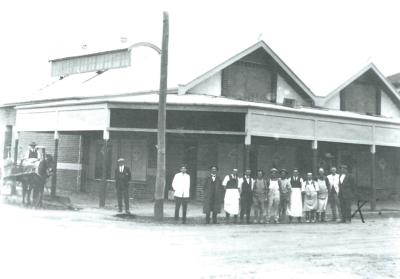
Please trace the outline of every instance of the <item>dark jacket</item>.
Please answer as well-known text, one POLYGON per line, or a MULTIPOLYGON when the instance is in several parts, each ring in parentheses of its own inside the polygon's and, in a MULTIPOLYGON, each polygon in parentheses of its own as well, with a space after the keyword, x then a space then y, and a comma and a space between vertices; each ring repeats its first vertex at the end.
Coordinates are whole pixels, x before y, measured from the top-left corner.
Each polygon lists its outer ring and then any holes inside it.
POLYGON ((342 183, 340 181, 339 184, 339 197, 344 199, 349 200, 353 198, 354 194, 355 185, 355 181, 353 176, 347 173, 342 183))
POLYGON ((203 209, 203 213, 208 213, 212 211, 220 214, 222 201, 223 201, 224 191, 220 178, 216 175, 215 182, 213 182, 211 175, 208 175, 205 182, 204 189, 203 209))
POLYGON ((131 173, 130 169, 126 166, 124 166, 124 169, 122 173, 120 171, 118 166, 115 171, 115 177, 116 185, 117 187, 122 186, 128 186, 128 184, 131 179, 131 173))

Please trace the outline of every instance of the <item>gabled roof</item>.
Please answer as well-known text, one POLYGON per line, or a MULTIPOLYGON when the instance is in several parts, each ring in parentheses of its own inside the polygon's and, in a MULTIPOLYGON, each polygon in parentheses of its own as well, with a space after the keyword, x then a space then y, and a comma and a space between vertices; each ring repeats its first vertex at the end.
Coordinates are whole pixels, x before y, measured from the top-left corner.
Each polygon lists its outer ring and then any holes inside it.
POLYGON ((297 75, 293 72, 273 50, 263 41, 260 41, 255 44, 251 46, 237 54, 233 56, 206 72, 196 78, 185 84, 179 86, 179 93, 184 94, 190 89, 214 75, 220 71, 236 62, 251 53, 259 49, 263 49, 266 53, 270 55, 277 64, 287 73, 290 78, 292 78, 297 85, 313 100, 315 96, 311 91, 297 75))
POLYGON ((369 63, 369 64, 365 66, 360 70, 341 84, 326 96, 323 98, 324 102, 326 102, 330 99, 337 94, 340 94, 340 91, 347 87, 349 85, 356 80, 369 71, 371 71, 377 76, 384 86, 389 94, 400 104, 400 97, 397 92, 395 88, 393 86, 379 70, 373 63, 369 63))

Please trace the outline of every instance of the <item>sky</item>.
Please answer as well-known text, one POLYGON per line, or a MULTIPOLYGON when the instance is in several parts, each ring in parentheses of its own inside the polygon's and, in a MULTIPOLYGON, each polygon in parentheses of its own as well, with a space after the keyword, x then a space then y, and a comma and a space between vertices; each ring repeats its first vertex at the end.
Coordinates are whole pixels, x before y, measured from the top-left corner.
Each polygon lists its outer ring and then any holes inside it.
MULTIPOLYGON (((400 72, 400 43, 399 32, 400 2, 395 0, 354 0, 316 1, 312 0, 216 1, 155 1, 115 0, 111 1, 73 0, 39 0, 33 1, 16 0, 0 2, 0 24, 2 38, 0 46, 1 75, 0 90, 0 103, 6 102, 17 95, 29 96, 46 84, 50 77, 50 66, 49 59, 72 55, 80 51, 82 45, 87 44, 87 52, 113 48, 121 45, 120 38, 127 37, 128 45, 141 41, 146 41, 161 45, 162 25, 162 11, 168 11, 170 20, 170 66, 179 69, 180 62, 200 64, 207 58, 215 56, 213 61, 224 62, 218 60, 220 54, 228 53, 232 49, 241 50, 257 42, 260 38, 266 42, 307 85, 314 89, 329 79, 341 81, 339 76, 372 61, 386 76, 400 72)), ((185 68, 180 68, 180 72, 185 72, 185 68)))

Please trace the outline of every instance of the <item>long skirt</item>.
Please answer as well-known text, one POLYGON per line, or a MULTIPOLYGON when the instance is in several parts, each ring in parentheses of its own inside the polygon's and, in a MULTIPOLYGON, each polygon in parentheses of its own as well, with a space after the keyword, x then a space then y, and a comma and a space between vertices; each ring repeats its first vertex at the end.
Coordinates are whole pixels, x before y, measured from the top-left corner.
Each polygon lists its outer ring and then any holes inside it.
POLYGON ((317 210, 318 206, 318 203, 317 192, 313 191, 305 195, 304 204, 304 211, 308 211, 317 210))
POLYGON ((240 195, 238 189, 226 189, 224 201, 224 211, 232 215, 238 215, 239 213, 239 205, 240 195))
POLYGON ((327 195, 326 198, 320 198, 319 196, 318 201, 317 213, 318 212, 325 212, 327 207, 328 199, 327 195))
POLYGON ((290 204, 287 211, 288 215, 294 217, 302 217, 302 196, 301 189, 299 188, 293 188, 291 189, 290 204))

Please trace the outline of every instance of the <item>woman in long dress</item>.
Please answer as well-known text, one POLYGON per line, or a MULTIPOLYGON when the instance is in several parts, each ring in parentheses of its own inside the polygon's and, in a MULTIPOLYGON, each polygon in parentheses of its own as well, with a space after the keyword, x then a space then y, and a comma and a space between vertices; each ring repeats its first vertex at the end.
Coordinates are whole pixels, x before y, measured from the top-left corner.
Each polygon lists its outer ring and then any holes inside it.
POLYGON ((287 212, 289 216, 289 222, 291 223, 293 219, 293 218, 297 218, 297 220, 300 224, 303 212, 302 199, 302 191, 303 179, 299 176, 299 172, 297 168, 296 167, 293 171, 293 175, 290 179, 291 189, 290 195, 289 206, 287 212))
POLYGON ((328 196, 329 182, 328 178, 324 175, 324 170, 323 168, 319 168, 318 173, 317 182, 319 190, 318 193, 318 199, 317 218, 317 222, 321 221, 322 222, 326 222, 325 214, 327 206, 328 200, 328 196))
POLYGON ((302 192, 305 192, 304 205, 303 207, 306 214, 306 221, 307 223, 311 222, 315 223, 315 213, 317 209, 318 205, 318 198, 317 194, 318 190, 318 184, 314 181, 312 177, 312 173, 307 173, 307 178, 303 185, 302 192))

